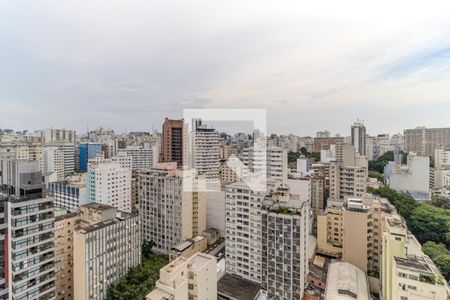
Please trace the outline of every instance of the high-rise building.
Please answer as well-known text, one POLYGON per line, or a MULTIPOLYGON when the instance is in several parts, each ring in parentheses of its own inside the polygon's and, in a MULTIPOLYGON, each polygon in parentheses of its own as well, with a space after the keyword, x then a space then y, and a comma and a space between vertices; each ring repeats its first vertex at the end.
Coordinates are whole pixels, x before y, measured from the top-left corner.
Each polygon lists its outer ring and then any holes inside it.
POLYGON ((383 223, 385 218, 392 215, 399 218, 394 207, 387 199, 378 197, 370 194, 365 194, 361 197, 351 197, 346 199, 344 203, 335 203, 319 214, 317 222, 317 252, 325 255, 338 257, 341 256, 343 261, 351 263, 365 272, 369 272, 372 274, 380 274, 381 270, 383 223))
POLYGON ((57 144, 61 143, 63 144, 67 143, 71 144, 75 144, 76 138, 76 134, 74 130, 62 129, 47 128, 46 130, 45 128, 45 136, 44 136, 46 145, 47 144, 57 144))
POLYGON ((146 296, 146 300, 162 300, 166 299, 177 300, 193 299, 200 300, 217 300, 217 261, 215 257, 210 255, 199 252, 188 258, 182 256, 171 262, 166 266, 160 270, 160 277, 156 284, 156 288, 146 296))
POLYGON ((434 160, 435 150, 439 148, 439 147, 450 148, 450 128, 431 128, 419 127, 414 129, 404 129, 404 145, 406 152, 414 152, 419 155, 426 156, 431 156, 434 160))
POLYGON ((208 181, 219 181, 219 168, 220 164, 219 155, 219 134, 214 128, 209 128, 198 119, 193 119, 192 140, 192 165, 196 170, 197 174, 203 176, 208 181))
MULTIPOLYGON (((132 158, 132 170, 135 171, 141 170, 148 169, 155 167, 158 159, 159 150, 155 147, 149 148, 151 149, 146 149, 141 146, 127 146, 126 149, 120 150, 119 149, 118 154, 125 155, 132 158)), ((120 155, 116 156, 120 158, 120 155)), ((114 157, 112 159, 114 162, 114 157)))
POLYGON ((269 299, 303 299, 303 296, 306 284, 308 269, 307 243, 309 228, 309 201, 302 199, 297 195, 290 194, 289 189, 281 187, 271 194, 265 197, 262 206, 262 288, 266 290, 269 299))
POLYGON ((262 204, 266 191, 266 187, 258 184, 253 184, 240 182, 236 182, 225 186, 226 226, 226 272, 257 283, 261 285, 262 279, 262 219, 261 215, 262 209, 262 204))
POLYGON ((342 200, 348 197, 357 196, 362 196, 366 192, 367 180, 367 168, 360 166, 347 166, 343 165, 343 163, 335 161, 336 162, 330 162, 329 185, 330 183, 329 192, 329 199, 334 200, 342 200))
POLYGON ((166 118, 162 128, 162 137, 161 154, 161 158, 162 162, 177 162, 178 167, 186 165, 186 138, 186 132, 185 125, 183 119, 179 120, 173 120, 166 118))
POLYGON ((97 203, 92 203, 80 206, 80 224, 75 231, 73 239, 74 245, 74 300, 91 299, 98 300, 107 298, 107 292, 109 287, 128 273, 129 269, 141 263, 141 233, 139 223, 139 217, 136 215, 122 212, 111 206, 97 203))
POLYGON ((104 160, 106 161, 95 163, 90 163, 86 180, 86 189, 88 202, 94 202, 111 205, 122 211, 130 213, 132 208, 131 203, 131 177, 132 171, 127 168, 122 168, 119 163, 115 163, 104 160))
POLYGON ((358 120, 352 125, 351 130, 351 142, 354 147, 355 147, 356 153, 363 156, 366 155, 366 128, 363 122, 358 120))
POLYGON ((102 153, 101 150, 101 144, 87 143, 83 144, 79 144, 79 171, 82 172, 87 172, 88 168, 88 164, 89 160, 94 159, 99 155, 102 153))
MULTIPOLYGON (((266 180, 276 180, 284 182, 286 179, 288 174, 287 165, 287 153, 286 149, 279 147, 269 147, 261 149, 251 147, 249 148, 244 148, 243 151, 242 158, 243 164, 247 167, 249 172, 253 173, 257 177, 265 177, 266 180)), ((249 178, 251 175, 244 170, 243 178, 249 178)))
POLYGON ((64 155, 62 151, 56 147, 44 147, 42 155, 42 172, 46 179, 46 182, 55 182, 64 180, 65 175, 64 162, 64 155))
MULTIPOLYGON (((55 299, 55 264, 54 225, 54 213, 53 198, 46 196, 42 174, 39 170, 39 165, 37 161, 12 161, 0 160, 0 196, 4 205, 4 218, 7 224, 6 231, 1 232, 4 242, 4 250, 0 256, 4 266, 4 273, 9 299, 55 299)), ((6 300, 4 289, 0 294, 6 300)))
MULTIPOLYGON (((140 172, 138 181, 139 185, 139 211, 141 219, 142 238, 147 241, 153 241, 155 244, 154 249, 159 252, 167 254, 173 246, 184 240, 192 238, 193 234, 193 175, 191 171, 186 171, 176 170, 176 166, 171 169, 153 169, 140 172)), ((198 216, 204 218, 206 216, 198 216)))
POLYGON ((56 293, 56 299, 74 299, 74 281, 73 277, 74 273, 73 259, 73 247, 74 249, 73 236, 74 232, 80 222, 80 217, 78 212, 70 213, 66 211, 56 211, 55 224, 55 271, 56 275, 55 279, 56 293))
POLYGON ((55 129, 51 128, 45 130, 45 142, 46 146, 56 147, 63 153, 64 161, 64 176, 67 176, 73 173, 75 169, 75 151, 76 135, 75 131, 71 130, 63 129, 55 129))
POLYGON ((445 150, 445 148, 441 147, 440 147, 435 150, 435 159, 434 157, 435 163, 435 168, 438 169, 450 169, 450 150, 445 150))

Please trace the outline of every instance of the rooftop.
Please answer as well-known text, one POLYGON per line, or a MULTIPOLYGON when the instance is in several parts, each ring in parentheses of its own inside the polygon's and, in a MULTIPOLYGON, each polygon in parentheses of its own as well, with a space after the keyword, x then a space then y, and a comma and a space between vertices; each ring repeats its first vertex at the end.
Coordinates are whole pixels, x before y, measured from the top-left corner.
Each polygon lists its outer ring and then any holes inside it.
POLYGON ((260 291, 261 287, 257 284, 253 282, 239 277, 234 275, 226 274, 218 281, 217 291, 219 295, 233 299, 246 300, 254 300, 258 295, 260 291))
POLYGON ((99 203, 93 202, 95 203, 90 203, 82 205, 84 207, 91 209, 100 210, 105 211, 103 210, 115 209, 115 207, 110 205, 99 203))

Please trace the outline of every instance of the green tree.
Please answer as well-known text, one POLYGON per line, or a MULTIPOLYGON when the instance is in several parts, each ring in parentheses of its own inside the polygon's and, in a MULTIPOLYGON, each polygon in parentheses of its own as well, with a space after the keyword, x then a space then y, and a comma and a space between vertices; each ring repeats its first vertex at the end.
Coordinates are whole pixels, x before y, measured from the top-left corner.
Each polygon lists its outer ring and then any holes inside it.
MULTIPOLYGON (((143 255, 143 261, 140 265, 130 268, 128 274, 108 289, 108 293, 107 300, 145 300, 145 296, 155 287, 155 284, 159 277, 159 270, 167 264, 168 264, 168 260, 166 257, 160 256, 150 251, 145 259, 143 255)), ((147 244, 145 249, 151 248, 152 244, 147 244)))
POLYGON ((436 195, 432 197, 431 204, 437 207, 448 209, 450 209, 450 200, 449 198, 437 195, 436 195))
POLYGON ((448 254, 443 254, 438 256, 433 259, 434 262, 441 272, 444 277, 448 280, 450 279, 450 255, 448 254))
POLYGON ((443 243, 449 247, 450 247, 450 241, 448 240, 450 219, 450 210, 443 209, 427 203, 416 207, 410 214, 409 223, 409 227, 416 237, 421 243, 425 243, 427 241, 432 241, 438 243, 443 243))

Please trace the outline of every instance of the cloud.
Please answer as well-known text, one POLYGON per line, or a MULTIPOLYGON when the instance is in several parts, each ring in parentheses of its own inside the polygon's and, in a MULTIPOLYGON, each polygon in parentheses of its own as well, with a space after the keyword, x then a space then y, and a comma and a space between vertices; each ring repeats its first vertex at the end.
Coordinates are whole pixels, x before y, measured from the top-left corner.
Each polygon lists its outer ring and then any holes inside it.
POLYGON ((450 79, 450 4, 444 1, 425 2, 413 1, 379 1, 371 3, 356 1, 329 2, 279 1, 144 1, 71 1, 57 2, 48 0, 19 5, 13 2, 1 2, 0 7, 0 62, 0 108, 0 118, 5 126, 36 129, 51 125, 84 130, 85 125, 110 127, 118 130, 160 128, 164 116, 181 117, 183 108, 216 107, 268 108, 270 131, 286 133, 310 134, 323 129, 348 134, 350 125, 355 118, 365 118, 370 133, 401 131, 405 127, 445 125, 449 117, 442 114, 442 107, 448 107, 450 92, 448 83, 450 79), (23 118, 30 112, 35 118, 23 118), (16 108, 12 114, 12 102, 16 108))

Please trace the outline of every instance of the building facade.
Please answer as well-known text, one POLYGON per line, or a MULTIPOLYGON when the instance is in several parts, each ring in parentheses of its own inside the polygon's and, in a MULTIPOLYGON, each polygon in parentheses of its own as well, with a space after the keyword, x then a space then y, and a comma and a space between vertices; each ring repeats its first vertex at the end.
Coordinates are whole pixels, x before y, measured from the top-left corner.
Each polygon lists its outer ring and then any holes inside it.
POLYGON ((120 211, 111 206, 97 203, 92 203, 80 206, 80 225, 74 232, 74 300, 94 299, 106 299, 108 288, 115 283, 121 278, 126 275, 130 268, 141 263, 141 235, 138 216, 120 211))
POLYGON ((140 172, 138 181, 139 183, 139 210, 141 218, 141 222, 143 239, 147 241, 153 241, 155 245, 154 249, 161 253, 167 254, 173 246, 184 240, 192 238, 193 234, 193 192, 192 187, 184 189, 184 185, 192 185, 193 179, 192 172, 175 170, 152 169, 140 172))

